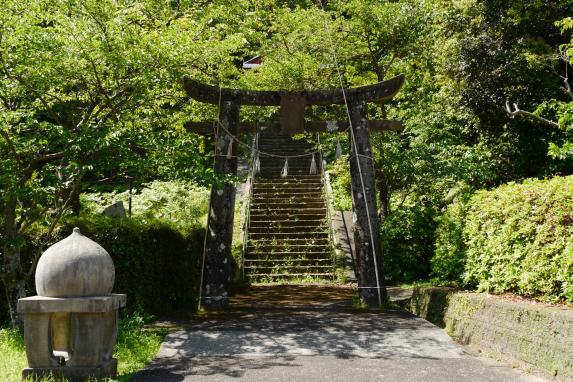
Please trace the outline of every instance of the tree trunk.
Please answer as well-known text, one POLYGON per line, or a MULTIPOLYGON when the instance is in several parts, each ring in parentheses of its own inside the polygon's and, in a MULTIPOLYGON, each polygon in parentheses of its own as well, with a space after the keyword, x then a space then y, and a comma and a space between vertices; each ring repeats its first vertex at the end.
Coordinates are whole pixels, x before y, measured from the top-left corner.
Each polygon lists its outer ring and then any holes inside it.
POLYGON ((386 298, 386 290, 384 286, 383 260, 379 236, 379 227, 377 215, 374 170, 372 163, 372 154, 367 125, 367 108, 365 103, 353 101, 349 105, 352 128, 350 132, 351 156, 350 161, 351 179, 354 213, 354 224, 353 229, 358 272, 357 277, 361 302, 370 307, 380 307, 386 298))
MULTIPOLYGON (((75 186, 70 189, 70 205, 73 215, 78 216, 79 216, 81 209, 80 197, 81 191, 81 186, 77 186, 76 188, 75 186)), ((80 183, 81 185, 81 180, 80 183)))
MULTIPOLYGON (((207 308, 224 308, 228 303, 228 286, 231 276, 231 255, 236 187, 231 183, 213 185, 211 192, 211 198, 206 237, 205 258, 203 269, 203 281, 202 290, 203 306, 207 308)), ((214 170, 217 175, 236 175, 237 170, 236 147, 232 137, 223 129, 219 127, 219 137, 215 144, 215 161, 214 170), (231 144, 231 158, 226 158, 231 144)), ((221 104, 221 123, 232 135, 236 135, 239 122, 239 106, 235 103, 226 101, 221 104)))
POLYGON ((4 255, 2 261, 2 280, 5 288, 6 296, 12 327, 22 329, 23 325, 22 317, 17 313, 17 305, 18 299, 25 297, 25 280, 21 262, 18 228, 16 222, 16 209, 17 203, 15 199, 11 198, 4 204, 3 219, 3 232, 4 242, 3 249, 4 255))

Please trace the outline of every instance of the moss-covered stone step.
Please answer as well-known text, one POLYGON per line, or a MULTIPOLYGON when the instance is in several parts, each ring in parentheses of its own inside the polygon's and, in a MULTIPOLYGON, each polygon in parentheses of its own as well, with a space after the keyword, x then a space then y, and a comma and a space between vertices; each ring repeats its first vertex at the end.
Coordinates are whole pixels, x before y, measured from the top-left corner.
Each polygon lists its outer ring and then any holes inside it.
POLYGON ((290 265, 282 264, 284 265, 269 266, 247 267, 246 265, 245 270, 250 276, 254 276, 262 274, 296 274, 317 273, 328 274, 333 275, 332 265, 322 266, 306 266, 290 265))
POLYGON ((294 231, 288 232, 271 232, 249 232, 248 236, 250 240, 273 240, 294 239, 309 239, 311 240, 319 238, 329 240, 329 232, 325 231, 317 230, 312 230, 305 232, 294 231))
POLYGON ((296 208, 315 209, 319 208, 324 210, 326 207, 324 201, 298 201, 295 199, 287 199, 287 201, 270 201, 266 202, 258 201, 252 203, 252 210, 262 210, 291 209, 296 208))
POLYGON ((322 195, 322 185, 313 183, 288 183, 284 184, 280 183, 268 183, 266 184, 254 184, 253 191, 261 191, 268 190, 284 192, 287 191, 292 192, 296 192, 299 190, 305 190, 303 191, 312 190, 315 192, 320 192, 322 195), (303 188, 299 187, 301 186, 306 186, 303 188))
POLYGON ((244 260, 246 265, 267 264, 281 264, 287 262, 289 262, 300 265, 332 265, 333 261, 329 258, 306 258, 302 257, 298 258, 292 258, 292 256, 289 258, 278 258, 270 256, 267 258, 261 258, 244 260))
POLYGON ((317 281, 326 280, 331 280, 334 278, 334 274, 331 272, 327 273, 294 273, 272 274, 267 274, 245 275, 251 282, 265 281, 268 279, 274 282, 279 282, 283 281, 287 282, 292 280, 309 279, 313 279, 317 281))
POLYGON ((309 233, 324 233, 328 234, 328 227, 319 225, 313 226, 291 227, 280 227, 275 226, 267 227, 251 227, 249 230, 249 235, 254 234, 271 234, 269 235, 278 234, 285 234, 294 233, 298 234, 305 235, 309 233))
POLYGON ((253 250, 253 252, 248 252, 247 257, 244 261, 259 260, 265 260, 274 259, 278 260, 287 259, 297 259, 318 260, 322 259, 332 261, 330 256, 330 252, 322 251, 308 251, 304 252, 300 251, 293 251, 287 252, 281 251, 271 252, 267 251, 253 250))
POLYGON ((318 192, 307 192, 285 193, 270 192, 268 193, 258 193, 253 196, 252 203, 263 202, 271 202, 288 201, 295 200, 299 198, 313 198, 318 199, 322 198, 322 191, 318 192))
POLYGON ((310 184, 321 185, 322 181, 321 177, 313 175, 314 176, 286 176, 288 177, 278 179, 274 178, 270 178, 266 179, 264 178, 256 178, 256 184, 279 184, 277 185, 285 184, 310 184))
POLYGON ((313 207, 301 206, 297 207, 290 205, 284 206, 268 206, 264 207, 258 206, 251 208, 251 216, 256 216, 261 214, 270 218, 274 217, 276 214, 281 216, 288 215, 294 217, 299 217, 312 215, 313 216, 324 216, 326 213, 326 207, 313 207))
POLYGON ((320 226, 324 226, 325 223, 323 218, 319 219, 314 219, 286 220, 276 220, 272 221, 266 220, 260 220, 252 219, 250 223, 250 227, 256 228, 267 227, 272 227, 276 228, 281 227, 301 227, 320 226))

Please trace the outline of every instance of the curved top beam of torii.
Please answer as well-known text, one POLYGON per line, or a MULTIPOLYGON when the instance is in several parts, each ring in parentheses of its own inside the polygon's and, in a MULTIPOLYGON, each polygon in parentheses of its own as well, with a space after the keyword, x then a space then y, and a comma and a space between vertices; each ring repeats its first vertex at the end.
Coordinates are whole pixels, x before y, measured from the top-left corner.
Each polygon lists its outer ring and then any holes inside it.
MULTIPOLYGON (((294 94, 305 99, 307 105, 321 105, 344 104, 345 100, 341 89, 329 90, 287 91, 259 91, 224 88, 203 84, 188 77, 184 77, 183 82, 184 88, 189 96, 198 101, 213 104, 218 104, 223 101, 232 101, 240 105, 275 106, 281 105, 281 94, 294 94)), ((382 81, 376 84, 352 88, 345 89, 346 98, 348 102, 374 102, 392 99, 400 90, 404 82, 404 75, 401 74, 388 80, 382 81)))

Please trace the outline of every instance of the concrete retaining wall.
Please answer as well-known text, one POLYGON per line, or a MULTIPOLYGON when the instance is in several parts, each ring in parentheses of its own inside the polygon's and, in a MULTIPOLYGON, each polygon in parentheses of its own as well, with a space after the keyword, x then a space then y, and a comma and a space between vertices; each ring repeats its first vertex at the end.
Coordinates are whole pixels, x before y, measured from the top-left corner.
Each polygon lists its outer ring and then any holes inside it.
POLYGON ((509 301, 481 294, 457 291, 447 288, 416 288, 411 299, 402 301, 401 305, 412 313, 446 329, 449 335, 460 342, 476 347, 489 355, 507 361, 518 364, 522 367, 539 369, 551 375, 556 376, 559 381, 573 381, 573 309, 535 305, 530 303, 509 301))

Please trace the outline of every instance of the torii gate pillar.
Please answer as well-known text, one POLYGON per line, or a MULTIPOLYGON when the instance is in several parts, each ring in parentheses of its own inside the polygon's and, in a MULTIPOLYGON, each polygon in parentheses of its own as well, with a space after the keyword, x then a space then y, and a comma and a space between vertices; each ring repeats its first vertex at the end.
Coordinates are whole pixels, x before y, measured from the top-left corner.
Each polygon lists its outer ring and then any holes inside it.
MULTIPOLYGON (((224 308, 228 303, 228 293, 227 288, 229 284, 231 275, 231 266, 230 262, 231 256, 236 188, 231 182, 222 184, 213 184, 211 191, 206 238, 202 279, 202 298, 201 305, 206 308, 224 308)), ((237 168, 236 145, 231 146, 232 156, 227 158, 228 149, 234 139, 224 130, 219 128, 218 138, 215 144, 215 157, 214 170, 216 174, 225 175, 237 175, 237 168)), ((220 123, 232 136, 237 134, 239 123, 239 105, 231 101, 225 101, 221 103, 220 118, 220 123)))
POLYGON ((383 262, 382 250, 379 238, 379 225, 377 215, 375 181, 372 153, 369 136, 367 113, 367 106, 365 102, 349 102, 351 125, 349 140, 351 148, 350 163, 352 196, 353 204, 353 233, 354 237, 359 294, 361 302, 371 308, 380 307, 386 299, 387 293, 384 285, 383 262))

